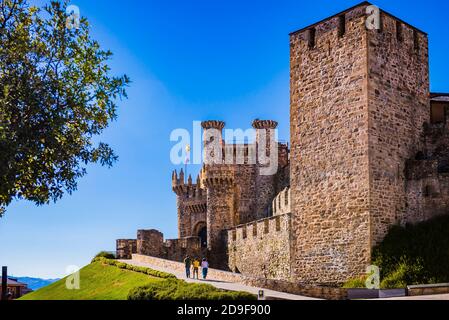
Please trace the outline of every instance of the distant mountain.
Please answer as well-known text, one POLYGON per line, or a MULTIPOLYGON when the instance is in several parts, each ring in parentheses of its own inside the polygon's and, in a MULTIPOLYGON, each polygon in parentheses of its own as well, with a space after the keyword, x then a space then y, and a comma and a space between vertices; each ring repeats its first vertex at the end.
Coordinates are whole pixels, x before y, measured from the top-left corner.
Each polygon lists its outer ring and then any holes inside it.
POLYGON ((27 284, 29 288, 35 291, 42 288, 47 286, 59 280, 60 279, 45 279, 26 277, 15 277, 11 276, 11 278, 17 279, 19 282, 27 284))

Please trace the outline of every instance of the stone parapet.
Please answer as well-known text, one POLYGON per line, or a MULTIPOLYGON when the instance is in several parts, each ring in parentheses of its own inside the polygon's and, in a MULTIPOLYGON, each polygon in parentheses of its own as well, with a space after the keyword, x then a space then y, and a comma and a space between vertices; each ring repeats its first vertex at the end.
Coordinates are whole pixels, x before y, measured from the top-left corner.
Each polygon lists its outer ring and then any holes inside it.
POLYGON ((234 183, 235 165, 216 164, 218 165, 204 165, 200 176, 202 180, 202 184, 209 188, 209 187, 220 186, 232 185, 234 183))
POLYGON ((273 200, 272 206, 273 210, 273 215, 280 215, 287 214, 291 213, 291 193, 290 188, 286 188, 280 193, 279 193, 277 197, 273 200))
POLYGON ((153 256, 162 256, 163 238, 163 234, 156 230, 138 230, 137 235, 137 253, 139 254, 153 256))
POLYGON ((448 294, 449 292, 449 283, 444 283, 446 284, 423 285, 419 286, 408 286, 407 288, 407 292, 408 296, 414 296, 433 295, 448 294))
POLYGON ((236 272, 261 278, 274 279, 290 279, 291 275, 290 265, 291 261, 290 253, 291 215, 288 214, 268 218, 227 230, 227 245, 229 264, 229 269, 236 272))
POLYGON ((118 239, 116 242, 116 253, 117 259, 130 259, 132 258, 132 254, 136 254, 137 252, 137 240, 135 239, 118 239))

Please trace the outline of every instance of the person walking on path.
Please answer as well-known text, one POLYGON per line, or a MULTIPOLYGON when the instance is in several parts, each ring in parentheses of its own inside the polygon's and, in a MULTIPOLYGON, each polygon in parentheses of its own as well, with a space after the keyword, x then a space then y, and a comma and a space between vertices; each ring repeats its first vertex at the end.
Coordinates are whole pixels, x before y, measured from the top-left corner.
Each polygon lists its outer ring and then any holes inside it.
POLYGON ((205 257, 202 261, 201 265, 202 269, 202 272, 203 280, 206 280, 208 272, 209 264, 206 258, 205 257))
POLYGON ((199 271, 200 263, 198 259, 196 257, 193 262, 193 279, 195 279, 195 275, 196 275, 196 279, 199 279, 199 271))
POLYGON ((191 277, 190 276, 192 262, 189 256, 187 256, 184 260, 185 267, 186 273, 186 277, 187 279, 191 277))

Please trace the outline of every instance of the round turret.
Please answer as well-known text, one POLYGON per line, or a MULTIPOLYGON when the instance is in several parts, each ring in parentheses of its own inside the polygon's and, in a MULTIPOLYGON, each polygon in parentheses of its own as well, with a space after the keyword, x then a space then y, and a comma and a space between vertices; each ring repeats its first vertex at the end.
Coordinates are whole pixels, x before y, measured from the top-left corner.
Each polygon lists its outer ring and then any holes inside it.
POLYGON ((267 130, 272 129, 276 129, 278 125, 278 122, 271 120, 261 120, 258 119, 254 120, 252 125, 254 129, 265 129, 267 130))
POLYGON ((206 130, 210 129, 223 130, 225 126, 225 122, 221 121, 213 120, 208 120, 210 121, 205 121, 201 123, 202 128, 206 130))

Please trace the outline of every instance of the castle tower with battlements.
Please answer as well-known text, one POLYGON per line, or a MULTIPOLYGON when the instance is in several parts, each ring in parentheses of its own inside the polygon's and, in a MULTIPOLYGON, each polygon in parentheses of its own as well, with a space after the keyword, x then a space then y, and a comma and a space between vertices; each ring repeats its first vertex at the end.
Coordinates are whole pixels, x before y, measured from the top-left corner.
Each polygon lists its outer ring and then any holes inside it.
POLYGON ((210 260, 211 264, 224 269, 228 268, 227 253, 227 230, 242 224, 270 217, 273 213, 272 202, 275 196, 289 185, 289 152, 288 145, 277 142, 275 133, 278 123, 270 120, 256 120, 252 123, 256 138, 253 143, 226 144, 223 137, 224 122, 212 120, 202 122, 203 134, 203 144, 205 151, 206 161, 194 185, 191 175, 187 178, 182 168, 179 174, 175 170, 172 175, 172 186, 177 198, 179 238, 198 237, 210 260), (275 152, 273 164, 264 160, 271 159, 270 153, 275 152), (270 165, 274 167, 274 172, 264 172, 270 165), (239 162, 237 156, 240 152, 244 159, 239 162), (260 164, 259 157, 264 159, 260 164))
POLYGON ((293 251, 292 272, 298 281, 328 283, 343 282, 352 276, 364 273, 371 260, 371 248, 382 240, 391 226, 400 223, 407 213, 405 168, 406 160, 414 157, 422 146, 420 139, 424 132, 424 124, 430 121, 428 55, 427 34, 384 11, 380 11, 380 29, 367 29, 367 8, 371 5, 365 2, 344 12, 291 34, 291 126, 292 160, 291 185, 293 220, 293 251))

